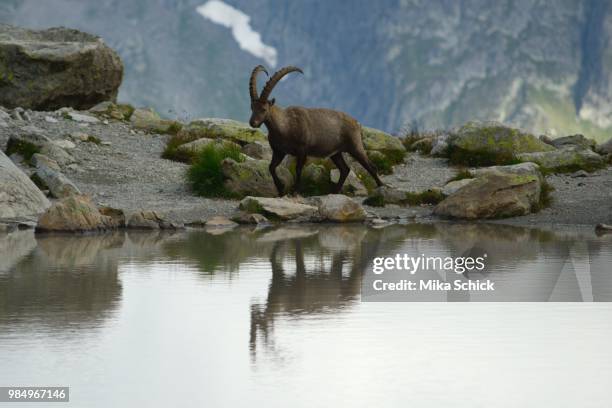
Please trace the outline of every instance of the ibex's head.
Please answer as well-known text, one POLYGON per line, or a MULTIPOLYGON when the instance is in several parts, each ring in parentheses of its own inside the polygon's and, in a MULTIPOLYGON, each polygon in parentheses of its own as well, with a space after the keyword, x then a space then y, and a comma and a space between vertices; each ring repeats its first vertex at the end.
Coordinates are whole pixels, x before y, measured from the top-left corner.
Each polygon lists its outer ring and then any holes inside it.
POLYGON ((287 74, 296 71, 302 73, 304 72, 299 68, 291 66, 285 67, 276 72, 267 82, 264 87, 260 96, 257 95, 257 81, 256 77, 259 72, 265 72, 267 76, 269 74, 262 65, 258 65, 253 70, 250 78, 249 87, 251 102, 252 115, 249 121, 250 126, 258 128, 269 118, 270 110, 271 106, 275 104, 275 99, 268 99, 275 85, 287 74))

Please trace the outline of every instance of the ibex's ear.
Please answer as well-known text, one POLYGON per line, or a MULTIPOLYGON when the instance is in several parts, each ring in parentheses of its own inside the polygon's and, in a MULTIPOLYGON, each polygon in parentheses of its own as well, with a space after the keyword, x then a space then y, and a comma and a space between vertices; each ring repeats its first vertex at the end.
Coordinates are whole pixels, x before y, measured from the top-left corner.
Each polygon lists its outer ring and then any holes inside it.
POLYGON ((274 105, 275 103, 275 98, 272 98, 270 101, 270 105, 274 105))

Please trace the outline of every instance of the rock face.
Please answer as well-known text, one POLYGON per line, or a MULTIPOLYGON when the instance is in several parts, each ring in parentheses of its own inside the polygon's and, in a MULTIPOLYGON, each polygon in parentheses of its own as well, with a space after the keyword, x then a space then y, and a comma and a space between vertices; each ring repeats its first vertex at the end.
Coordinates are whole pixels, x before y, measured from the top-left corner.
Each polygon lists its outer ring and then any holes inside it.
POLYGON ((202 138, 208 138, 215 139, 219 138, 229 140, 239 144, 244 145, 258 141, 260 142, 267 143, 267 139, 264 133, 257 129, 251 128, 248 124, 241 122, 228 119, 212 118, 203 118, 191 122, 180 131, 178 135, 188 140, 192 140, 202 138))
POLYGON ((362 206, 345 195, 335 194, 330 194, 330 195, 314 197, 313 200, 317 204, 320 218, 324 221, 339 222, 350 222, 363 221, 366 217, 366 213, 362 206))
MULTIPOLYGON (((227 158, 221 162, 223 175, 226 179, 224 183, 226 190, 233 194, 240 196, 253 195, 267 197, 276 197, 278 194, 272 178, 269 171, 269 162, 262 160, 249 160, 240 162, 227 158)), ((277 174, 282 181, 286 189, 291 187, 293 183, 293 177, 288 169, 280 165, 277 169, 277 174)))
POLYGON ((36 174, 40 180, 42 180, 49 189, 50 193, 56 198, 63 198, 72 195, 80 195, 81 193, 77 187, 62 173, 58 164, 46 156, 41 154, 33 154, 32 161, 36 169, 36 174))
POLYGON ((523 153, 553 151, 554 147, 543 142, 531 134, 493 122, 470 122, 459 128, 449 141, 449 151, 451 160, 473 165, 492 164, 511 161, 518 154, 523 153))
POLYGON ((0 24, 0 105, 13 108, 18 106, 37 110, 53 110, 68 106, 80 109, 87 109, 102 101, 115 100, 123 75, 123 66, 119 56, 98 37, 75 30, 64 28, 52 28, 40 31, 31 30, 0 24))
POLYGON ((240 203, 239 208, 248 213, 254 213, 261 214, 269 218, 281 220, 291 220, 299 218, 305 218, 309 219, 316 215, 318 208, 307 204, 298 200, 283 197, 279 198, 253 197, 249 196, 244 198, 240 203))
POLYGON ((452 181, 448 183, 443 187, 441 191, 444 196, 449 196, 456 193, 458 191, 462 188, 476 180, 473 178, 467 178, 465 179, 464 179, 452 181))
POLYGON ((272 150, 268 142, 256 141, 247 144, 242 147, 242 153, 248 156, 256 159, 265 160, 271 160, 272 154, 272 150))
POLYGON ((540 200, 541 188, 540 178, 533 175, 518 175, 492 172, 476 179, 439 203, 434 210, 434 214, 445 217, 465 219, 502 218, 524 215, 530 213, 540 200))
POLYGON ((555 172, 573 172, 579 170, 593 171, 606 165, 605 158, 589 149, 577 147, 567 147, 562 149, 546 152, 524 153, 517 156, 521 161, 537 163, 544 170, 555 172))
POLYGON ((540 178, 543 182, 543 177, 538 164, 531 162, 520 163, 520 164, 500 166, 495 166, 473 169, 469 172, 475 177, 480 177, 485 176, 491 174, 501 173, 505 174, 525 176, 532 176, 540 178))
POLYGON ((45 213, 40 216, 36 229, 38 231, 77 232, 112 229, 120 226, 117 223, 112 217, 101 214, 98 209, 91 201, 89 197, 83 196, 71 196, 54 203, 45 213))
POLYGON ((18 168, 13 163, 4 153, 0 151, 0 221, 18 221, 35 222, 40 214, 44 212, 51 204, 44 195, 32 181, 18 168))

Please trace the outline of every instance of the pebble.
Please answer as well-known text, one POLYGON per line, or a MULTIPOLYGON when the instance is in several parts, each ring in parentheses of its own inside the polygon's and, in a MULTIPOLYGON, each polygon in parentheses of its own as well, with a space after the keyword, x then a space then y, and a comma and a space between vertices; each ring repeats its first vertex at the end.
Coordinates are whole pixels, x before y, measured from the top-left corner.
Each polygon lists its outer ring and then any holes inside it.
POLYGON ((45 116, 45 118, 44 118, 46 122, 51 123, 56 123, 60 122, 56 119, 50 116, 45 116))

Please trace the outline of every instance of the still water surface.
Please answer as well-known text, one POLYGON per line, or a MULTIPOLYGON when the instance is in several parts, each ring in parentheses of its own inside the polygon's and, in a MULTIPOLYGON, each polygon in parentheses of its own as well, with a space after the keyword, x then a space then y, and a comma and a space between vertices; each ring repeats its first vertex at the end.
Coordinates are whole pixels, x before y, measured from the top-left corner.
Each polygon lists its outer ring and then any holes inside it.
POLYGON ((610 407, 612 400, 608 386, 612 381, 612 319, 611 292, 612 238, 578 230, 546 231, 505 226, 440 224, 396 226, 378 229, 355 226, 308 226, 259 231, 241 229, 226 233, 190 231, 173 234, 119 233, 91 236, 35 236, 29 231, 0 236, 0 386, 71 386, 69 407, 301 407, 332 406, 575 407, 610 407), (476 303, 450 298, 443 302, 362 303, 361 278, 375 256, 420 251, 435 254, 463 254, 476 249, 489 253, 489 277, 499 277, 504 289, 502 300, 575 300, 561 303, 476 303))

